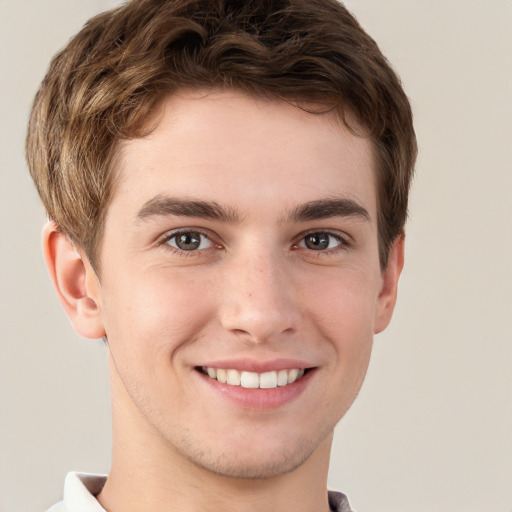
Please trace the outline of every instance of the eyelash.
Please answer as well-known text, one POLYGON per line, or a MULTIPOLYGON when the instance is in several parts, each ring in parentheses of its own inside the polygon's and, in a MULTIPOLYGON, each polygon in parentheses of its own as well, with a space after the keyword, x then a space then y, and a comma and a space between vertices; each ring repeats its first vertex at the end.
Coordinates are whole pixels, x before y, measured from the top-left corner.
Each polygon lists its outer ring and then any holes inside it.
MULTIPOLYGON (((210 252, 211 249, 222 248, 222 246, 214 241, 212 236, 208 233, 200 229, 189 228, 178 230, 166 235, 158 244, 162 246, 166 249, 182 257, 192 257, 196 256, 200 253, 210 252), (186 250, 171 246, 169 242, 174 239, 183 234, 197 234, 209 240, 212 246, 202 249, 186 250)), ((344 236, 337 232, 335 233, 325 230, 312 230, 299 235, 298 241, 292 245, 292 250, 305 250, 311 255, 317 257, 336 255, 341 251, 346 251, 351 245, 348 235, 344 236), (326 235, 340 244, 335 247, 324 249, 316 250, 305 247, 300 247, 299 244, 305 241, 307 237, 313 235, 326 235)))
POLYGON ((294 244, 292 248, 296 250, 306 250, 311 256, 318 257, 334 256, 338 255, 340 251, 347 251, 351 246, 348 235, 345 235, 338 232, 332 232, 328 230, 312 230, 301 234, 298 242, 294 244), (330 237, 329 246, 333 239, 340 244, 335 247, 331 248, 316 250, 305 247, 300 247, 299 244, 304 243, 307 237, 312 235, 326 235, 330 237))
POLYGON ((166 235, 158 244, 158 245, 162 246, 167 250, 182 257, 192 257, 197 256, 198 253, 205 252, 215 247, 215 246, 219 247, 219 244, 216 244, 210 235, 202 230, 193 228, 191 229, 182 229, 171 233, 166 235), (175 239, 179 236, 185 234, 197 234, 209 240, 212 246, 204 249, 198 249, 189 251, 172 246, 168 243, 173 239, 175 239))

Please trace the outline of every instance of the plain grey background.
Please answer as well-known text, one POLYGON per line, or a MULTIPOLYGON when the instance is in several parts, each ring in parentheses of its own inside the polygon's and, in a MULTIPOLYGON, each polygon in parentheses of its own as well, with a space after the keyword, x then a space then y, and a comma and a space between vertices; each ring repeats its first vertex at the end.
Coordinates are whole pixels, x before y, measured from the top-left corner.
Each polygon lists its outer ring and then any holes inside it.
MULTIPOLYGON (((352 0, 345 2, 380 45, 400 74, 413 105, 420 148, 407 240, 407 258, 395 317, 389 329, 377 338, 367 381, 356 403, 337 428, 329 485, 348 494, 355 509, 362 512, 512 512, 512 239, 512 0, 437 0, 352 0)), ((108 472, 110 451, 110 417, 104 348, 100 342, 83 341, 74 334, 55 298, 41 258, 40 236, 44 215, 24 164, 23 144, 30 103, 51 57, 90 16, 118 3, 112 0, 0 0, 0 205, 3 227, 0 255, 0 512, 41 511, 61 497, 63 477, 68 470, 108 472)))

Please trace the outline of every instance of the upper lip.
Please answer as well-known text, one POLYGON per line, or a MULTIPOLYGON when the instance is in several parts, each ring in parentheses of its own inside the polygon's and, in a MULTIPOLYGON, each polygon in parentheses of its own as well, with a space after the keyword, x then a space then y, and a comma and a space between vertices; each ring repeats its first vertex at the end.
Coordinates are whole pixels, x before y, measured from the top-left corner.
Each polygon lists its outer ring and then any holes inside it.
POLYGON ((261 373, 286 369, 306 369, 316 366, 307 361, 287 358, 281 358, 269 360, 261 360, 246 358, 240 358, 238 359, 225 359, 206 362, 198 366, 207 368, 209 367, 219 369, 235 369, 242 372, 243 371, 261 373))

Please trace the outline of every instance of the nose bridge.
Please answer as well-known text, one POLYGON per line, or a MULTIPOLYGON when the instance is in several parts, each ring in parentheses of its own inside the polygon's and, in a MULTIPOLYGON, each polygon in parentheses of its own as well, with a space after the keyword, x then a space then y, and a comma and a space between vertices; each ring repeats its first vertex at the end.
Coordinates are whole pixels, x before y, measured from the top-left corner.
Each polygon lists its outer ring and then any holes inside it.
POLYGON ((231 257, 231 270, 224 292, 221 316, 221 321, 225 329, 245 333, 255 342, 260 342, 268 340, 285 332, 291 332, 295 330, 300 316, 290 269, 287 263, 285 255, 269 247, 261 246, 256 249, 241 251, 231 257))

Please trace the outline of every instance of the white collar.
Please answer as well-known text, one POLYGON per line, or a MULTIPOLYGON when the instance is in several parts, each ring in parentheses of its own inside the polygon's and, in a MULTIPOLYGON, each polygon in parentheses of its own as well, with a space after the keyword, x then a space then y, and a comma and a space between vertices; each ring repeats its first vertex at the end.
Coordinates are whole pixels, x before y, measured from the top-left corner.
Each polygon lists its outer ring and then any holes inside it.
MULTIPOLYGON (((102 489, 106 481, 106 475, 95 475, 83 473, 70 472, 66 475, 64 486, 64 495, 62 505, 64 506, 63 511, 82 512, 106 512, 104 508, 98 502, 95 497, 102 489)), ((56 508, 47 512, 57 512, 62 509, 56 508)))

